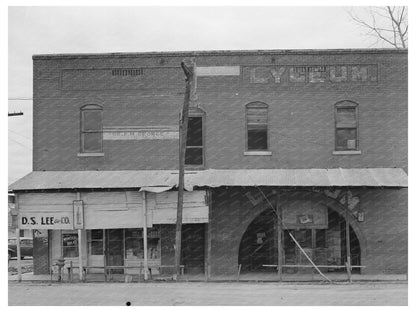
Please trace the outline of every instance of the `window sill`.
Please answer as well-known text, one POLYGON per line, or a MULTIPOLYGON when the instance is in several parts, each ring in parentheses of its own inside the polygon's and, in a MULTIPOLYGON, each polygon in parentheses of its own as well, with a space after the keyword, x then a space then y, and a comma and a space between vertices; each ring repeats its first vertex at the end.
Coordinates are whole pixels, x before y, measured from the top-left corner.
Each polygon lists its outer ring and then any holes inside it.
POLYGON ((80 157, 103 157, 104 155, 104 153, 78 153, 77 156, 80 157))
POLYGON ((244 154, 244 156, 270 156, 272 155, 272 151, 245 151, 244 154))
POLYGON ((333 151, 332 154, 335 155, 361 155, 361 151, 333 151))

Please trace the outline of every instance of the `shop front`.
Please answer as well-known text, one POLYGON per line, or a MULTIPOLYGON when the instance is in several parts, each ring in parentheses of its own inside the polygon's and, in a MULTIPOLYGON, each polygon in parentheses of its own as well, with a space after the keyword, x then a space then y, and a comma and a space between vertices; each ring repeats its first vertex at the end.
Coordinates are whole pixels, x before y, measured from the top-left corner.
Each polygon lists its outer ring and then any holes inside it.
MULTIPOLYGON (((65 260, 65 266, 91 274, 104 274, 104 267, 113 267, 105 273, 122 274, 144 274, 150 267, 152 274, 159 274, 161 265, 174 267, 170 257, 174 247, 170 238, 176 222, 177 192, 159 188, 151 188, 155 192, 126 190, 120 191, 44 192, 28 192, 19 194, 19 228, 35 230, 36 247, 45 249, 47 254, 39 255, 35 261, 35 274, 48 274, 49 267, 37 262, 41 259, 48 262, 50 267, 62 256, 65 260)), ((203 238, 205 234, 205 225, 208 221, 208 210, 205 191, 185 192, 184 198, 183 231, 183 251, 185 259, 194 257, 188 252, 195 253, 195 249, 186 242, 195 240, 195 233, 201 232, 203 238)), ((204 270, 204 257, 205 249, 203 244, 195 257, 203 260, 198 266, 204 270)))

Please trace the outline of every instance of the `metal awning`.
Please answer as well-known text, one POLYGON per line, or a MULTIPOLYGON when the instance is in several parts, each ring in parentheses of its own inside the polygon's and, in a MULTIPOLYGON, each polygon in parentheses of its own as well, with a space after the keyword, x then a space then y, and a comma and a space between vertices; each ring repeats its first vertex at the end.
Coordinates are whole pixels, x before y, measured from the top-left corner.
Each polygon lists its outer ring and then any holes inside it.
MULTIPOLYGON (((224 170, 212 169, 197 171, 186 171, 185 178, 185 189, 190 191, 195 187, 247 186, 292 186, 341 187, 352 186, 389 187, 408 187, 408 176, 402 168, 355 168, 351 169, 335 168, 332 169, 252 169, 224 170)), ((119 188, 142 188, 149 190, 155 187, 160 187, 155 191, 166 190, 176 187, 178 183, 178 170, 124 170, 122 171, 34 171, 9 186, 11 191, 61 189, 96 189, 119 188)))

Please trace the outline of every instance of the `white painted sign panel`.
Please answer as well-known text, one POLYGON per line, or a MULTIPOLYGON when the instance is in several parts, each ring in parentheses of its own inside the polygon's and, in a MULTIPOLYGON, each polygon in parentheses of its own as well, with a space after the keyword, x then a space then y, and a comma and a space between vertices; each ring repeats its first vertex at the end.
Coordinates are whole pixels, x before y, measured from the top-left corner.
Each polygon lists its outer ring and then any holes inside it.
POLYGON ((73 216, 73 211, 61 211, 59 212, 23 212, 19 213, 18 220, 20 229, 54 229, 58 230, 63 229, 74 229, 73 216))
POLYGON ((103 129, 103 139, 106 140, 175 140, 179 139, 179 131, 178 127, 107 127, 103 129))
POLYGON ((240 66, 208 66, 206 67, 197 67, 196 70, 196 75, 200 77, 207 76, 239 76, 240 74, 240 66))

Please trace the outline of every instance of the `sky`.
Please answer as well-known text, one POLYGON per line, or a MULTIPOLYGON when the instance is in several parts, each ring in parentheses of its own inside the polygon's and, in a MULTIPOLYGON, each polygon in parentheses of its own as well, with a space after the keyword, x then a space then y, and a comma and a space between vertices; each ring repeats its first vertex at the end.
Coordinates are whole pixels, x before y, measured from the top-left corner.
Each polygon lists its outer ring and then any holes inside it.
POLYGON ((160 51, 280 49, 326 49, 388 47, 378 44, 374 45, 374 40, 365 35, 365 31, 354 23, 348 14, 349 7, 284 7, 274 6, 270 7, 248 6, 170 7, 165 6, 151 7, 8 7, 8 112, 23 111, 23 116, 8 117, 8 183, 11 183, 32 171, 32 54, 76 53, 135 52, 160 51))

